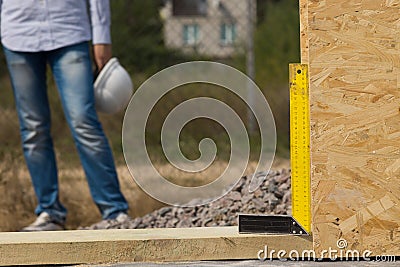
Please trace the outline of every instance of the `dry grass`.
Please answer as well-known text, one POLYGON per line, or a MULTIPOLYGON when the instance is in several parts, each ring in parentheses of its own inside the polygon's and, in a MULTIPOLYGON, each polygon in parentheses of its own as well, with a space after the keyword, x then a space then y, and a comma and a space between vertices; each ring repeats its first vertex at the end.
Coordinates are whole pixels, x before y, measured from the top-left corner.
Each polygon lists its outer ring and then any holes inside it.
MULTIPOLYGON (((28 172, 24 164, 19 160, 14 160, 9 154, 0 165, 0 201, 0 231, 15 231, 28 224, 36 218, 33 212, 36 205, 36 201, 28 172)), ((92 201, 82 168, 63 168, 59 170, 60 182, 61 199, 64 205, 68 208, 69 212, 67 223, 67 229, 75 229, 80 225, 88 225, 101 219, 96 207, 92 201)), ((119 175, 122 190, 130 205, 129 214, 133 217, 142 216, 165 205, 152 198, 142 191, 134 182, 126 166, 120 165, 117 169, 119 175)), ((162 165, 156 166, 160 173, 169 175, 177 183, 188 186, 207 183, 211 181, 210 177, 214 177, 218 176, 219 167, 225 167, 225 163, 217 163, 217 168, 212 169, 214 173, 209 173, 197 176, 195 180, 190 177, 178 176, 175 169, 171 166, 167 165, 162 165)), ((278 168, 289 167, 289 161, 284 159, 275 160, 273 168, 278 169, 278 168)), ((251 173, 255 168, 255 162, 252 162, 249 166, 247 173, 251 173)))
POLYGON ((18 132, 19 127, 17 117, 15 110, 9 109, 3 109, 0 107, 0 137, 1 143, 0 141, 1 146, 0 153, 1 157, 5 152, 5 151, 9 151, 10 148, 14 148, 20 144, 18 132))
MULTIPOLYGON (((0 109, 0 196, 0 231, 15 231, 35 220, 34 210, 36 205, 36 200, 28 172, 26 168, 20 147, 17 116, 15 110, 10 108, 0 109)), ((53 135, 55 139, 56 155, 58 159, 61 199, 63 204, 68 208, 69 212, 67 223, 67 228, 74 229, 81 225, 88 225, 101 219, 96 207, 92 201, 84 174, 81 168, 71 139, 68 135, 65 126, 57 125, 53 135)), ((105 128, 109 135, 114 148, 122 190, 130 205, 129 213, 133 217, 141 216, 165 205, 145 194, 134 182, 127 168, 124 164, 122 153, 116 149, 120 140, 120 133, 115 129, 120 129, 120 121, 108 120, 105 124, 105 128), (115 133, 109 130, 114 129, 115 133)), ((198 186, 206 184, 216 179, 227 164, 223 161, 218 161, 201 173, 191 174, 181 172, 170 165, 164 164, 162 160, 153 162, 159 172, 173 183, 184 186, 198 186)), ((280 159, 274 162, 275 168, 288 167, 288 161, 280 159)), ((255 162, 251 162, 246 172, 248 174, 253 172, 256 166, 255 162)), ((102 120, 106 121, 107 117, 102 120)))
MULTIPOLYGON (((36 200, 28 172, 25 165, 21 150, 17 116, 12 98, 12 93, 8 79, 2 76, 0 83, 3 89, 0 93, 0 206, 0 231, 15 231, 35 220, 34 210, 36 205, 36 200)), ((77 154, 63 116, 61 107, 54 86, 50 82, 49 94, 52 117, 52 129, 58 162, 60 182, 60 198, 69 211, 67 223, 67 228, 74 229, 80 225, 88 225, 101 219, 96 207, 92 201, 84 174, 80 166, 77 154)), ((165 205, 148 196, 136 185, 131 177, 127 168, 124 164, 121 146, 121 128, 123 113, 115 115, 100 115, 103 126, 113 148, 118 169, 122 190, 130 205, 129 213, 133 217, 141 216, 165 205)), ((169 165, 163 164, 163 160, 156 159, 154 163, 160 173, 174 183, 183 186, 197 186, 209 183, 217 178, 226 165, 223 161, 219 161, 210 168, 201 173, 190 175, 180 172, 169 165)), ((277 159, 274 163, 274 168, 289 167, 288 160, 277 159)), ((190 139, 188 144, 183 147, 187 150, 194 151, 193 147, 197 147, 198 143, 195 139, 190 139)), ((249 165, 246 173, 252 173, 256 167, 254 162, 249 165)), ((160 154, 158 150, 153 149, 155 155, 160 154)), ((174 101, 179 102, 178 96, 174 101)))

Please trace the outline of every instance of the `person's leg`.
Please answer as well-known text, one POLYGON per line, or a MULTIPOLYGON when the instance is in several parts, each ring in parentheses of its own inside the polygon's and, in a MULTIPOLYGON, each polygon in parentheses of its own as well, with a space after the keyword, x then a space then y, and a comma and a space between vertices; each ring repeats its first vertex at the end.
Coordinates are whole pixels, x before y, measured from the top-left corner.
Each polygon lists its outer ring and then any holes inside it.
POLYGON ((120 190, 118 179, 111 150, 96 113, 95 106, 93 83, 93 76, 90 58, 89 48, 87 43, 82 43, 51 51, 49 54, 48 60, 53 72, 61 98, 66 118, 72 133, 89 185, 94 202, 96 203, 104 219, 110 219, 114 218, 121 212, 127 212, 128 205, 120 190))
POLYGON ((38 201, 38 205, 35 212, 38 215, 45 211, 50 215, 52 219, 61 224, 65 223, 66 210, 59 201, 57 170, 55 157, 52 140, 50 133, 50 113, 46 88, 46 56, 42 53, 30 53, 14 52, 4 48, 6 58, 9 71, 17 109, 20 126, 20 130, 24 155, 27 164, 38 201))

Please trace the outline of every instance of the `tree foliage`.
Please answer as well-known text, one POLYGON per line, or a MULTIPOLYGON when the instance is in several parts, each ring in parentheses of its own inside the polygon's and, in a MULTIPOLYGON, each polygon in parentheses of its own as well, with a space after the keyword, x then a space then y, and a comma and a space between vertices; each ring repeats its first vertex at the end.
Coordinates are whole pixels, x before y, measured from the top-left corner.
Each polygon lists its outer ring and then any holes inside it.
POLYGON ((298 1, 288 0, 273 0, 265 1, 258 6, 260 16, 259 23, 256 30, 255 37, 256 73, 256 80, 258 84, 262 89, 268 100, 275 117, 278 137, 278 151, 283 152, 287 151, 289 146, 289 99, 288 76, 288 67, 289 63, 293 63, 300 62, 299 31, 299 16, 298 1))
POLYGON ((120 0, 111 0, 112 16, 112 33, 114 53, 129 70, 133 72, 140 72, 153 73, 158 71, 164 67, 171 65, 184 58, 178 51, 172 51, 164 46, 162 30, 163 24, 159 15, 159 11, 162 5, 163 0, 148 0, 144 1, 120 0))
POLYGON ((277 85, 288 82, 288 64, 299 62, 300 49, 299 44, 299 11, 297 1, 289 0, 281 0, 279 1, 267 1, 264 5, 263 18, 256 30, 255 41, 256 64, 257 76, 257 81, 263 83, 264 86, 277 85))

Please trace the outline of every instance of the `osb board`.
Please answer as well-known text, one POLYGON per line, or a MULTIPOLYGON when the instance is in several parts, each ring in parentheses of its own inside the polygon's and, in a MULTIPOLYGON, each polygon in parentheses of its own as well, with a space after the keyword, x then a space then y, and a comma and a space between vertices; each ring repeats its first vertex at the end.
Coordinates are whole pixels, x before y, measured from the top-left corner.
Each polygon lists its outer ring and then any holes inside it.
POLYGON ((317 251, 330 248, 337 249, 336 243, 339 238, 347 239, 348 249, 371 250, 376 256, 382 253, 400 255, 400 68, 400 0, 300 0, 302 23, 301 31, 302 61, 309 64, 310 80, 311 123, 312 197, 312 207, 314 246, 317 251))
POLYGON ((301 46, 301 63, 306 64, 309 62, 309 48, 308 27, 308 0, 299 0, 300 20, 300 32, 301 38, 300 36, 301 46))

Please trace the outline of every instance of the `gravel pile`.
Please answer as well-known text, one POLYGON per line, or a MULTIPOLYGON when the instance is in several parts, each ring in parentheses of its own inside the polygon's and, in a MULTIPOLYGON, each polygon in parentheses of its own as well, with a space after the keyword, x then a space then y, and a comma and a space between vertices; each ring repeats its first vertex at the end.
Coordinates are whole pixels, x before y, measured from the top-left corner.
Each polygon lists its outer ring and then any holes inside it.
MULTIPOLYGON (((255 191, 251 193, 249 191, 250 176, 242 178, 234 188, 233 190, 218 200, 202 206, 190 207, 165 207, 148 214, 142 217, 133 219, 127 223, 113 227, 114 228, 130 229, 151 228, 168 228, 191 227, 231 226, 237 225, 238 213, 253 214, 279 214, 283 215, 291 213, 290 170, 283 169, 278 171, 269 171, 261 186, 255 191)), ((267 173, 258 173, 255 177, 264 177, 267 173)))

